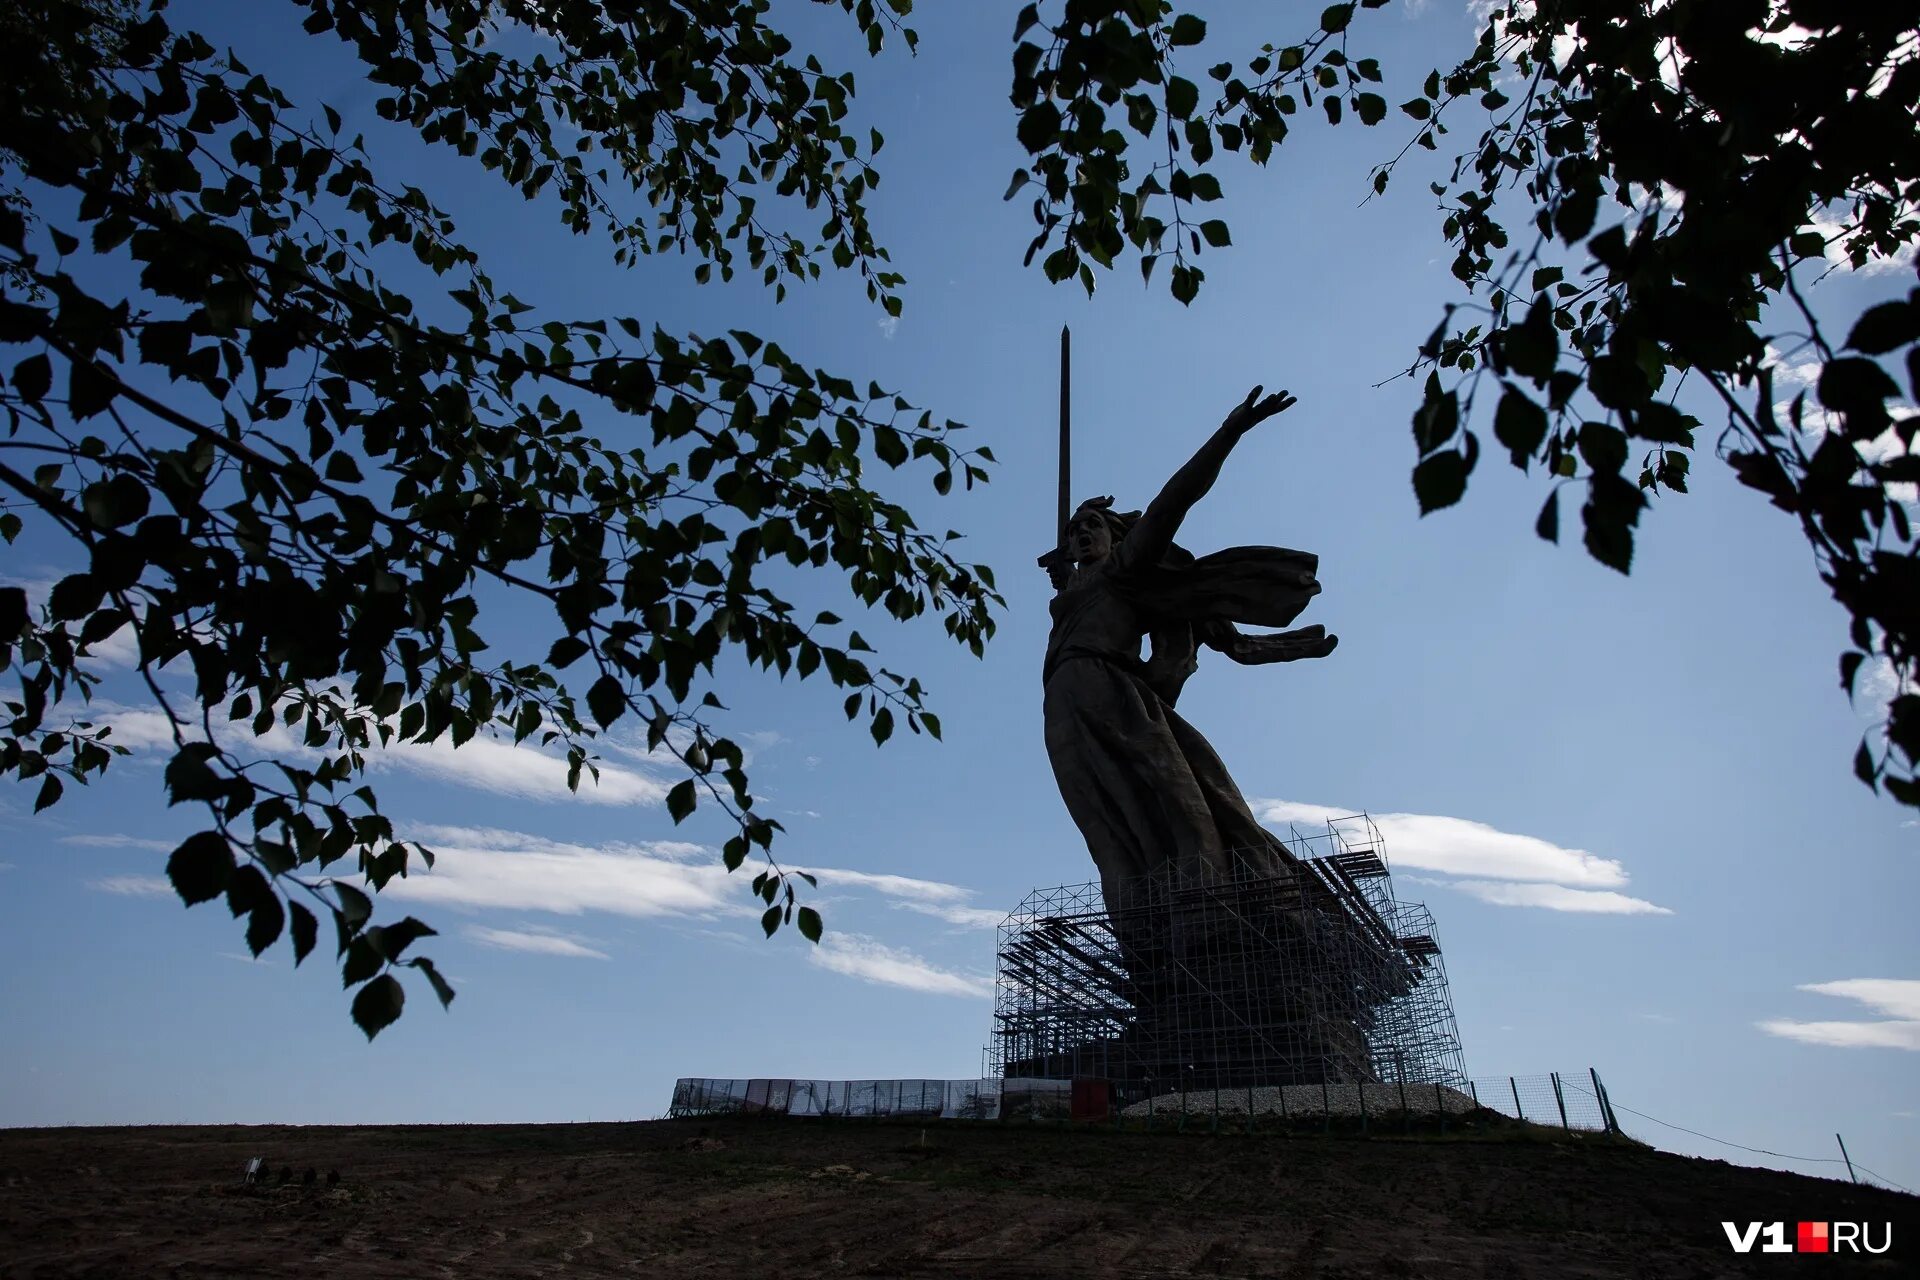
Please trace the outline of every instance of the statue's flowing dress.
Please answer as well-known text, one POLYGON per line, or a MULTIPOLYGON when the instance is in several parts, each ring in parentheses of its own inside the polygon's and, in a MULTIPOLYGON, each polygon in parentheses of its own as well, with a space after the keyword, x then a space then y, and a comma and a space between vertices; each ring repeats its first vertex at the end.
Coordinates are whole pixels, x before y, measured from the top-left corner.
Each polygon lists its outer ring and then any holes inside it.
POLYGON ((1124 885, 1173 861, 1184 873, 1227 870, 1237 859, 1262 874, 1281 874, 1292 860, 1276 839, 1262 828, 1213 747, 1154 691, 1140 657, 1142 638, 1161 627, 1218 620, 1284 627, 1318 591, 1312 555, 1273 547, 1242 547, 1176 567, 1161 561, 1167 538, 1150 542, 1146 522, 1135 526, 1105 560, 1075 572, 1051 603, 1052 625, 1044 670, 1044 729, 1047 752, 1065 802, 1099 869, 1110 911, 1124 885))

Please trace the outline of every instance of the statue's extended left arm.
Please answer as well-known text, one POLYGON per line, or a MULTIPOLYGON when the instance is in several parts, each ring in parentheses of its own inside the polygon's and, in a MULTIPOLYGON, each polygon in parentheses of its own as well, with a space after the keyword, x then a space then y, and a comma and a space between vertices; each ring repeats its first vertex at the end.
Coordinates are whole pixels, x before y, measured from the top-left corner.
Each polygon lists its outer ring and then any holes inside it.
POLYGON ((1261 399, 1262 387, 1256 386, 1242 403, 1233 410, 1220 427, 1185 465, 1181 467, 1151 502, 1125 540, 1127 557, 1134 565, 1152 565, 1166 553, 1188 512, 1212 488, 1226 459, 1241 436, 1257 424, 1291 407, 1296 401, 1285 391, 1261 399))

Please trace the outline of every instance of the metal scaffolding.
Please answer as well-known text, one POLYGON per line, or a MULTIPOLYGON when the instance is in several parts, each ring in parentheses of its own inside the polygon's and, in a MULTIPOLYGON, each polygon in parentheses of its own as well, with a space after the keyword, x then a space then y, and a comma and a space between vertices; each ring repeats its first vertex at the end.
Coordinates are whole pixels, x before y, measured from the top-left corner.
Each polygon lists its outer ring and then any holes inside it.
POLYGON ((985 1055, 988 1076, 1109 1079, 1127 1094, 1171 1089, 1377 1082, 1435 1083, 1464 1089, 1466 1078, 1448 984, 1431 913, 1421 904, 1396 901, 1379 829, 1363 814, 1329 823, 1325 833, 1290 832, 1280 874, 1249 869, 1274 865, 1271 849, 1222 871, 1168 869, 1107 894, 1095 883, 1034 891, 1000 927, 993 1036, 985 1055))

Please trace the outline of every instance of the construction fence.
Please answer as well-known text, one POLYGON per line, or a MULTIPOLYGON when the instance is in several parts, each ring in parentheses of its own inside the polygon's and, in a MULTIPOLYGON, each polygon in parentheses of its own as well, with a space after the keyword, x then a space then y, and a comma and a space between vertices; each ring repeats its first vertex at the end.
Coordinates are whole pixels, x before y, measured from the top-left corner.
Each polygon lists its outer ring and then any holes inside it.
POLYGON ((1107 1110, 1105 1082, 1013 1079, 902 1079, 853 1081, 683 1078, 677 1081, 669 1114, 673 1117, 725 1115, 978 1120, 1090 1118, 1096 1106, 1103 1117, 1107 1110))
POLYGON ((683 1078, 677 1081, 668 1115, 675 1117, 731 1115, 1132 1123, 1184 1127, 1195 1122, 1251 1127, 1272 1124, 1369 1129, 1372 1125, 1427 1126, 1486 1122, 1496 1115, 1569 1131, 1620 1132, 1598 1072, 1589 1069, 1576 1073, 1474 1078, 1462 1089, 1435 1082, 1346 1083, 1142 1089, 1134 1082, 1024 1078, 860 1080, 854 1081, 683 1078))

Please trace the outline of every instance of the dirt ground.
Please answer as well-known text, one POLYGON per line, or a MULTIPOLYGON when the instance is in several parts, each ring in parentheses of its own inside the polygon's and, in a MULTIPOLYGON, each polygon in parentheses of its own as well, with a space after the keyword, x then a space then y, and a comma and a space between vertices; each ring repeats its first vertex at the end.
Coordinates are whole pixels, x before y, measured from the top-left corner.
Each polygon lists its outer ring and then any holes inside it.
POLYGON ((127 1128, 0 1131, 0 1275, 7 1277, 405 1277, 668 1276, 1295 1277, 1708 1277, 1734 1274, 1920 1276, 1920 1198, 1585 1140, 1481 1141, 1079 1130, 1012 1126, 741 1119, 560 1126, 127 1128), (1730 1251, 1719 1222, 1808 1220, 1892 1222, 1893 1252, 1881 1257, 1742 1257, 1730 1251), (247 1188, 238 1176, 251 1155, 266 1157, 267 1185, 247 1188))

